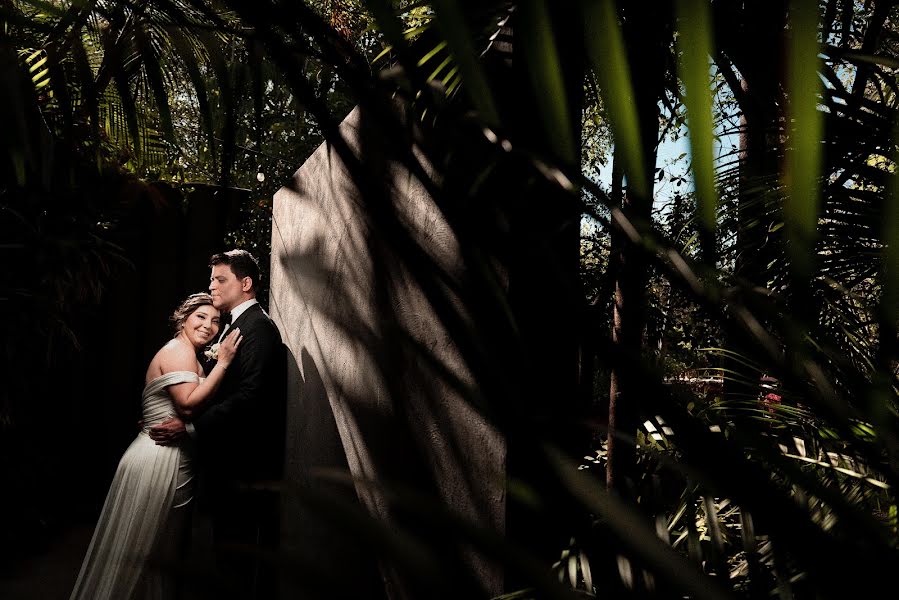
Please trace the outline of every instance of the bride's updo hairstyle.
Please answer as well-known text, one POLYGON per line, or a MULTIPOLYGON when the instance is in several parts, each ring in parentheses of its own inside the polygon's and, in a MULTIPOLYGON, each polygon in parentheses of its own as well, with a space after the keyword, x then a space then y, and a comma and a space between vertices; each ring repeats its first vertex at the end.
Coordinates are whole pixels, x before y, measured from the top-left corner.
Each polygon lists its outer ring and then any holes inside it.
POLYGON ((183 328, 185 322, 190 315, 199 308, 203 306, 213 306, 213 301, 212 296, 204 292, 192 294, 179 305, 170 318, 174 326, 174 335, 177 336, 183 328))

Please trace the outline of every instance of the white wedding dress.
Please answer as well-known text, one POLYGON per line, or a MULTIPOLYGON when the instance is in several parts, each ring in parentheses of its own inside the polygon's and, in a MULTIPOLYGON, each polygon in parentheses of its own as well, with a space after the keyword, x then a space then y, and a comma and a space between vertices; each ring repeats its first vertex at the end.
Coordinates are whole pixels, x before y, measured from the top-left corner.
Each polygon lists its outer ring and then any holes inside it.
POLYGON ((107 496, 70 600, 113 600, 146 599, 162 600, 175 596, 174 579, 165 564, 175 559, 189 521, 188 517, 193 497, 193 477, 188 437, 180 445, 158 446, 148 435, 148 429, 177 414, 166 386, 181 383, 201 380, 196 373, 188 371, 173 371, 152 380, 145 387, 142 396, 143 429, 122 456, 107 496))

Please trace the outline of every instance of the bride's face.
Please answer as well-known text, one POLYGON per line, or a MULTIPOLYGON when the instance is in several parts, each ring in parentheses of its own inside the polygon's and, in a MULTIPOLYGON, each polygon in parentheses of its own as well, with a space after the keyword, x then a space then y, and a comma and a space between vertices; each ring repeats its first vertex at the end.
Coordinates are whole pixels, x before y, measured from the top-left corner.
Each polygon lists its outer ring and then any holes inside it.
POLYGON ((188 316, 184 323, 182 331, 193 345, 198 348, 206 345, 214 339, 219 330, 219 323, 220 313, 217 309, 210 305, 205 305, 198 308, 188 316))

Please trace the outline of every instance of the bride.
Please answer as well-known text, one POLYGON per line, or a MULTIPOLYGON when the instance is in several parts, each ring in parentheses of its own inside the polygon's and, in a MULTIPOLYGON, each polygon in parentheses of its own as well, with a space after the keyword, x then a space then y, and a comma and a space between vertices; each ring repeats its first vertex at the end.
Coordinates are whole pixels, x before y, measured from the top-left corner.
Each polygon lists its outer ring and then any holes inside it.
POLYGON ((129 599, 163 599, 175 596, 174 580, 157 566, 175 560, 187 530, 189 509, 193 496, 193 476, 188 436, 179 444, 164 446, 156 445, 147 434, 151 427, 175 415, 187 419, 214 395, 241 341, 239 329, 235 328, 220 343, 216 364, 206 378, 197 357, 198 352, 214 340, 219 328, 220 315, 208 293, 190 295, 170 317, 175 326, 175 337, 164 345, 151 360, 146 374, 142 400, 143 428, 121 458, 73 591, 70 600, 129 599))

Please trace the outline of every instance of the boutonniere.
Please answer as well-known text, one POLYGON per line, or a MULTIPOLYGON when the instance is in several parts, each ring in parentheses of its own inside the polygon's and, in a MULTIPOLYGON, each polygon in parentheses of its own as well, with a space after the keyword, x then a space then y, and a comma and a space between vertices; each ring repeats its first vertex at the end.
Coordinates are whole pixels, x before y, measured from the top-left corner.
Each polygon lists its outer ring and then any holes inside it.
POLYGON ((204 352, 204 356, 209 360, 217 360, 218 350, 219 352, 220 343, 216 343, 207 348, 204 352))

